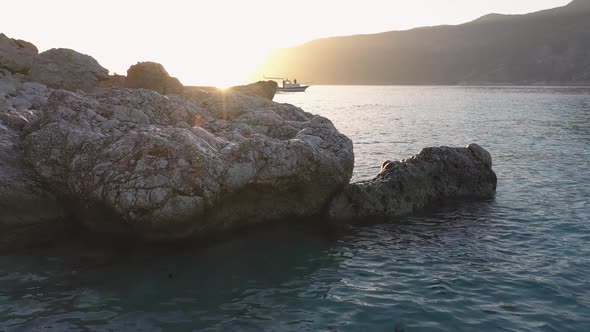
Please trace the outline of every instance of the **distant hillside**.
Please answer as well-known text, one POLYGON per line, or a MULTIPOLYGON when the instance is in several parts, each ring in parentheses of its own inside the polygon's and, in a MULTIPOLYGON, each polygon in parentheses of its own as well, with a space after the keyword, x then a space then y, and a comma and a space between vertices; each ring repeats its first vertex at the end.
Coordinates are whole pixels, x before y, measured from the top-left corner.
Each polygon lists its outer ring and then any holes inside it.
POLYGON ((512 84, 522 85, 539 84, 590 84, 590 0, 575 0, 566 6, 524 15, 510 15, 490 14, 468 23, 455 26, 442 26, 419 28, 406 31, 395 31, 376 34, 319 39, 297 47, 276 50, 258 74, 283 75, 320 84, 512 84))

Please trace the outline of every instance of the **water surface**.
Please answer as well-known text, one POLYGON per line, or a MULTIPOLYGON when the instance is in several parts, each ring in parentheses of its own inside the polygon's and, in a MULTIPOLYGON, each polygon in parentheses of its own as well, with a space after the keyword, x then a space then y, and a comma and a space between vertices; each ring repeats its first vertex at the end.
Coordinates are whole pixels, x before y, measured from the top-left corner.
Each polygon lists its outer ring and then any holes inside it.
POLYGON ((348 87, 313 86, 306 93, 278 94, 275 101, 292 103, 331 119, 355 144, 355 180, 373 177, 385 159, 405 159, 426 146, 462 146, 475 141, 491 152, 499 182, 496 199, 441 207, 436 211, 369 226, 351 226, 328 230, 318 227, 286 225, 257 229, 204 248, 120 247, 94 239, 81 239, 53 246, 0 257, 0 330, 17 331, 39 330, 50 331, 188 331, 193 330, 304 331, 589 331, 590 323, 590 88, 440 87, 348 87))

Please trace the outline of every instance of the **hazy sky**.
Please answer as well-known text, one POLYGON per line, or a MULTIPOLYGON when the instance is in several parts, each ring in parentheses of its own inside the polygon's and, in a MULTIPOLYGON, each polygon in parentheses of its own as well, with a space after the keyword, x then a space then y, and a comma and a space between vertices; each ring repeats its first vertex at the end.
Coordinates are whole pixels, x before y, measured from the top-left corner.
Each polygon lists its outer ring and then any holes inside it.
POLYGON ((103 0, 99 1, 67 0, 17 0, 3 5, 3 14, 0 20, 0 30, 10 37, 28 40, 37 45, 41 51, 55 47, 70 48, 91 55, 112 72, 125 73, 127 68, 138 61, 152 60, 162 63, 172 75, 179 77, 184 84, 206 84, 227 85, 243 81, 273 48, 292 46, 315 38, 406 29, 419 26, 463 23, 488 13, 523 13, 565 5, 571 0, 367 0, 360 1, 334 0, 245 0, 241 1, 215 0, 198 1, 194 0, 103 0))

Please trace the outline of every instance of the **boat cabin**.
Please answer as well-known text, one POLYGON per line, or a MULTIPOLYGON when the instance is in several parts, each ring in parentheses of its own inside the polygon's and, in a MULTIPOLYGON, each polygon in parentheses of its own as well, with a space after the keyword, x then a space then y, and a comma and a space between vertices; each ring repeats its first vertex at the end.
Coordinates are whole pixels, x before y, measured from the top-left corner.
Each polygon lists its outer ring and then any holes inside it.
POLYGON ((292 81, 288 80, 290 79, 286 79, 282 81, 283 85, 282 88, 300 88, 301 86, 297 81, 297 79, 295 79, 292 81))

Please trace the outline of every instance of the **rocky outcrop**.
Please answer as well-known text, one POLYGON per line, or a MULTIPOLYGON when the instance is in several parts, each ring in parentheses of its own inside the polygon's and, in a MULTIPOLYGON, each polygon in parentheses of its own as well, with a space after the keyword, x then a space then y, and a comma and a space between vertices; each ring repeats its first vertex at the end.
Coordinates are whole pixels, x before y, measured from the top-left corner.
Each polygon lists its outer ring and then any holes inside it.
POLYGON ((169 94, 179 94, 183 92, 184 88, 178 79, 170 76, 163 66, 161 64, 153 62, 140 62, 132 66, 127 70, 126 86, 130 88, 140 88, 152 90, 164 95, 169 94))
POLYGON ((273 99, 277 91, 278 86, 277 82, 273 81, 258 81, 258 82, 246 85, 231 87, 229 90, 250 94, 262 97, 271 100, 273 99))
POLYGON ((197 234, 203 235, 271 220, 311 216, 319 213, 333 195, 350 181, 353 165, 352 141, 337 131, 329 120, 306 113, 294 106, 279 104, 257 97, 233 92, 199 93, 167 97, 152 91, 115 88, 91 95, 78 94, 61 90, 52 93, 42 116, 35 126, 30 126, 23 145, 27 162, 32 165, 42 181, 60 196, 72 201, 79 219, 94 231, 136 235, 149 239, 171 239, 197 234))
POLYGON ((77 52, 73 50, 60 48, 61 49, 51 49, 40 54, 34 58, 28 80, 41 83, 53 88, 74 91, 81 90, 86 91, 90 91, 97 87, 100 81, 108 79, 108 70, 102 67, 96 60, 89 56, 77 52))
POLYGON ((29 76, 0 70, 0 189, 2 225, 44 225, 69 215, 95 231, 130 235, 148 239, 172 239, 194 235, 205 235, 265 221, 319 215, 332 196, 349 182, 353 165, 352 141, 337 131, 329 120, 309 114, 294 106, 279 104, 247 93, 196 90, 179 95, 165 96, 161 93, 180 93, 183 85, 169 77, 161 65, 141 63, 131 68, 127 78, 116 76, 111 86, 95 89, 107 72, 93 59, 70 50, 54 49, 35 56, 29 76), (153 88, 162 92, 117 87, 124 79, 125 85, 153 88))
POLYGON ((0 32, 0 67, 14 73, 18 73, 27 74, 31 67, 34 58, 38 52, 37 48, 31 43, 21 40, 12 39, 0 32))
POLYGON ((465 197, 481 198, 494 196, 496 188, 497 178, 492 169, 492 158, 488 152, 476 144, 472 144, 465 148, 433 147, 424 149, 418 154, 407 160, 399 161, 386 161, 382 166, 381 172, 372 180, 353 183, 346 187, 330 204, 328 214, 331 219, 340 220, 358 218, 399 216, 408 214, 429 204, 441 200, 465 197))
POLYGON ((141 63, 130 68, 129 77, 113 76, 105 83, 106 70, 90 57, 68 50, 56 49, 35 56, 29 76, 0 68, 0 231, 28 227, 41 236, 72 220, 98 232, 132 236, 150 240, 171 240, 195 235, 204 236, 262 222, 325 215, 336 220, 377 216, 394 216, 408 213, 440 199, 468 196, 489 197, 495 192, 496 180, 489 153, 475 144, 463 149, 446 148, 428 148, 405 162, 385 162, 380 174, 373 180, 349 184, 354 162, 352 142, 338 131, 328 119, 307 113, 295 106, 271 102, 277 83, 260 82, 227 90, 191 88, 186 90, 157 63, 141 63), (140 89, 129 89, 121 85, 130 85, 140 89))

